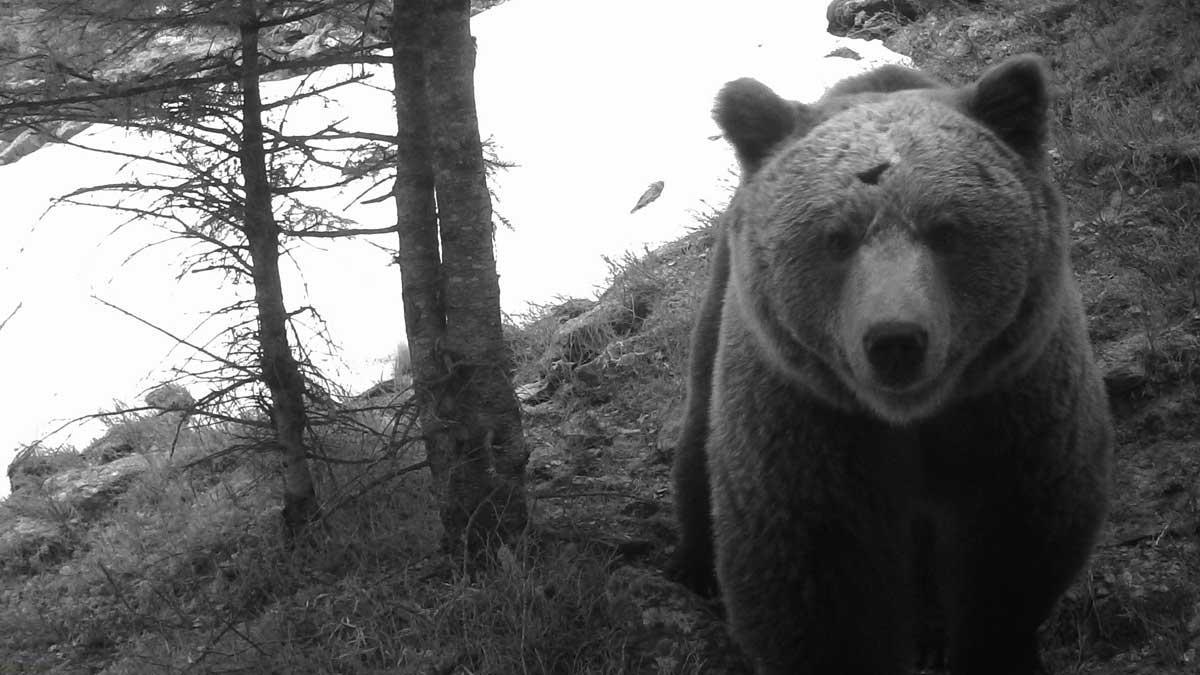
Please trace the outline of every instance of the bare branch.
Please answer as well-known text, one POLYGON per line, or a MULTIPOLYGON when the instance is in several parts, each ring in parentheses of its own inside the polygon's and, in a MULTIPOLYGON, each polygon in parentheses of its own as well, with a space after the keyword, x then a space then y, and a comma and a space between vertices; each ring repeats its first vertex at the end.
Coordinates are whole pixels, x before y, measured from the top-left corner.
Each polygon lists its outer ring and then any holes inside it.
POLYGON ((212 359, 238 371, 249 372, 249 370, 233 362, 219 356, 178 336, 163 328, 131 312, 109 302, 93 294, 91 298, 102 304, 123 314, 169 337, 176 342, 189 347, 196 351, 204 354, 212 359))
POLYGON ((299 238, 334 238, 381 234, 394 233, 398 231, 398 226, 391 226, 380 228, 352 228, 324 231, 301 231, 281 229, 283 233, 289 236, 299 238))

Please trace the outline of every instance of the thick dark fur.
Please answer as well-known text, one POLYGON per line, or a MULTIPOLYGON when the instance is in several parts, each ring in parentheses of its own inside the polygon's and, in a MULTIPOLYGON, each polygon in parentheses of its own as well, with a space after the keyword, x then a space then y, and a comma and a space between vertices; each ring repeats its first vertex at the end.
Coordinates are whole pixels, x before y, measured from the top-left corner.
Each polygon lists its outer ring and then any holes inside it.
POLYGON ((955 675, 1023 675, 1041 671, 1034 632, 1085 561, 1106 508, 1111 432, 1105 395, 1088 343, 1078 291, 1069 269, 1060 202, 1044 168, 1049 84, 1041 60, 1027 55, 1000 64, 967 88, 949 88, 913 70, 890 66, 841 82, 812 106, 787 102, 754 80, 736 80, 721 90, 714 114, 742 165, 742 183, 715 233, 710 283, 694 330, 686 421, 676 449, 675 488, 681 535, 672 570, 682 582, 702 593, 721 588, 733 633, 761 673, 899 674, 908 672, 929 616, 944 613, 949 661, 955 675))
MULTIPOLYGON (((712 596, 717 590, 714 562, 707 463, 705 456, 713 371, 723 304, 729 272, 729 252, 722 225, 718 225, 714 234, 709 281, 691 338, 689 381, 684 425, 676 445, 673 467, 676 509, 681 528, 680 539, 671 563, 672 576, 698 593, 712 596)), ((817 104, 810 105, 783 101, 764 85, 748 77, 728 83, 718 96, 721 106, 714 110, 714 117, 735 149, 744 177, 752 175, 773 147, 790 137, 801 137, 822 121, 854 104, 866 95, 876 95, 908 89, 929 89, 943 87, 942 83, 918 71, 894 65, 887 65, 836 83, 817 104), (766 122, 774 128, 774 137, 765 137, 755 129, 755 120, 734 120, 735 100, 742 98, 745 107, 774 108, 766 122), (739 130, 744 130, 744 137, 735 137, 739 130)))

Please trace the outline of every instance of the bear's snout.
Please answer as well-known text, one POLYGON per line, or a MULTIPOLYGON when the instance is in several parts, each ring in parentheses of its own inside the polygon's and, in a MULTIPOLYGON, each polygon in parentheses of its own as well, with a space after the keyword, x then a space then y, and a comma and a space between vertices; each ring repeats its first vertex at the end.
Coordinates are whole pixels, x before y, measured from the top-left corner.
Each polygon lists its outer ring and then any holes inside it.
POLYGON ((897 424, 929 416, 938 409, 954 384, 955 373, 948 363, 951 317, 950 299, 941 280, 934 251, 895 227, 865 241, 850 263, 840 294, 835 330, 843 381, 859 399, 883 419, 897 424))
POLYGON ((914 322, 898 321, 887 321, 871 325, 863 337, 863 348, 876 380, 884 386, 895 389, 905 389, 920 380, 926 358, 928 342, 928 334, 924 327, 914 322))

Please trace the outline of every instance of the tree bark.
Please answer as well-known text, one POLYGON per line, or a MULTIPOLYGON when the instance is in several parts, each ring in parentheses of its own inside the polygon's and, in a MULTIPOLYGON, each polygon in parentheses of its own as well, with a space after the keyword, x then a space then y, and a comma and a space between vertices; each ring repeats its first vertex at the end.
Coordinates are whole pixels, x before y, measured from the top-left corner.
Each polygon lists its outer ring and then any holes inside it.
POLYGON ((419 402, 420 423, 433 478, 433 493, 439 504, 445 503, 444 478, 449 471, 449 459, 453 453, 453 442, 439 417, 439 402, 448 374, 438 350, 445 336, 445 320, 442 291, 440 247, 436 211, 430 128, 425 101, 425 51, 423 30, 426 23, 427 7, 424 1, 394 0, 392 29, 394 82, 397 120, 397 176, 394 190, 397 212, 398 251, 396 258, 401 270, 402 298, 407 338, 410 351, 414 392, 419 402))
POLYGON ((239 151, 245 193, 244 228, 251 259, 260 347, 261 376, 270 393, 276 438, 284 459, 284 498, 283 519, 287 536, 294 537, 316 518, 318 510, 314 487, 307 463, 303 436, 306 426, 306 413, 303 400, 304 382, 290 348, 287 330, 288 315, 284 303, 279 267, 280 230, 273 216, 271 187, 266 165, 258 68, 258 18, 255 0, 241 0, 240 30, 242 65, 241 76, 243 129, 239 151))
POLYGON ((479 522, 487 532, 495 528, 508 535, 524 528, 527 515, 524 494, 524 473, 527 460, 519 408, 511 382, 511 361, 502 332, 499 280, 495 265, 492 208, 487 186, 474 92, 475 44, 470 32, 470 0, 444 0, 434 3, 427 38, 431 47, 427 66, 428 98, 433 125, 435 182, 437 187, 439 224, 442 244, 446 323, 445 351, 454 364, 453 381, 460 418, 468 430, 459 445, 461 468, 451 474, 450 493, 459 510, 451 517, 479 522))
POLYGON ((395 61, 400 164, 396 190, 401 230, 399 259, 404 286, 404 304, 414 367, 414 383, 427 405, 422 424, 447 542, 452 549, 472 551, 486 549, 493 534, 503 538, 523 530, 527 519, 524 491, 525 448, 518 405, 511 385, 510 360, 502 335, 498 277, 495 268, 491 203, 487 187, 474 96, 473 77, 475 49, 469 30, 470 4, 467 0, 396 1, 394 15, 395 61), (436 215, 426 201, 436 193, 436 215))

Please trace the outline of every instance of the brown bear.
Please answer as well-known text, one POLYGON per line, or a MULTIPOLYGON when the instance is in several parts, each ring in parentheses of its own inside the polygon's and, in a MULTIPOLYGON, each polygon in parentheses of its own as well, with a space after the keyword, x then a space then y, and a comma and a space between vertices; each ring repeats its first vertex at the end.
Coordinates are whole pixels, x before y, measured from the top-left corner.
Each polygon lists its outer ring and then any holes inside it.
POLYGON ((1112 434, 1105 392, 1088 342, 1081 300, 1071 272, 1060 200, 1045 167, 1050 85, 1040 58, 1021 55, 994 67, 969 86, 952 89, 916 71, 891 65, 842 82, 811 106, 786 101, 753 79, 732 81, 719 93, 713 115, 738 156, 743 178, 715 233, 712 276, 693 336, 687 415, 675 458, 676 503, 682 531, 672 570, 699 592, 721 588, 731 630, 759 673, 885 675, 910 672, 921 640, 943 645, 954 675, 1020 675, 1042 672, 1035 631, 1086 560, 1106 509, 1112 434))

